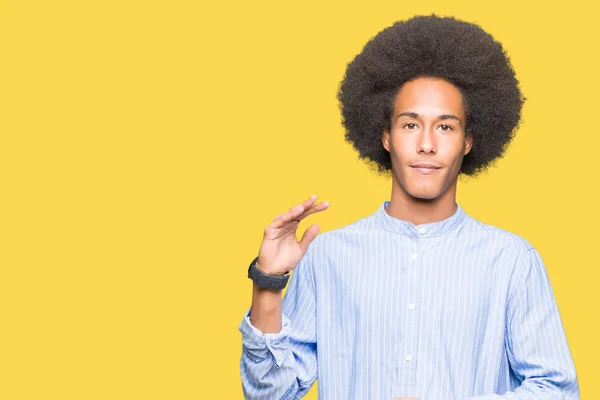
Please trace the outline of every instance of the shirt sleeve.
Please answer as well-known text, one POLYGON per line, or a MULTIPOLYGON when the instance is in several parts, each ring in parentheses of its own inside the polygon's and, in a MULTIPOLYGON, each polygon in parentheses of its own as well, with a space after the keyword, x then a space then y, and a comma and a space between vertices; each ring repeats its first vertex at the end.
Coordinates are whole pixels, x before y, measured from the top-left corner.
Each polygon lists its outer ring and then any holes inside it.
POLYGON ((309 254, 311 246, 294 270, 282 304, 282 326, 279 333, 264 334, 251 324, 249 317, 250 309, 245 314, 239 328, 242 334, 242 354, 240 366, 244 396, 248 399, 277 400, 301 398, 308 392, 317 377, 316 322, 316 293, 312 259, 309 254))
POLYGON ((526 399, 569 400, 579 400, 580 392, 575 369, 555 298, 545 267, 539 253, 535 248, 531 248, 520 258, 512 277, 506 313, 506 345, 510 367, 521 382, 520 386, 503 394, 492 394, 474 397, 470 397, 464 400, 526 399))

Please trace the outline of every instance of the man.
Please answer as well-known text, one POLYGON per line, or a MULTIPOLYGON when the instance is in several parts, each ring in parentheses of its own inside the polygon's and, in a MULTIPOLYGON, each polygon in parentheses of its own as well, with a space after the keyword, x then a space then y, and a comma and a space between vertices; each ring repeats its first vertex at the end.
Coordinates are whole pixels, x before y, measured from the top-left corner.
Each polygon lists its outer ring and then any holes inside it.
POLYGON ((553 292, 540 254, 523 237, 474 220, 455 201, 458 174, 476 175, 502 156, 519 123, 523 100, 515 74, 501 45, 477 25, 432 15, 399 22, 377 34, 348 66, 339 94, 347 139, 378 171, 392 174, 392 194, 375 213, 347 226, 317 235, 319 227, 311 224, 298 243, 295 235, 299 221, 330 206, 326 203, 316 203, 316 195, 276 217, 266 229, 259 253, 248 271, 254 281, 252 305, 239 327, 244 337, 241 370, 245 397, 253 399, 296 399, 305 395, 318 377, 320 399, 373 399, 416 398, 422 400, 579 399, 579 385, 553 292), (295 270, 282 304, 281 292, 290 269, 295 270))

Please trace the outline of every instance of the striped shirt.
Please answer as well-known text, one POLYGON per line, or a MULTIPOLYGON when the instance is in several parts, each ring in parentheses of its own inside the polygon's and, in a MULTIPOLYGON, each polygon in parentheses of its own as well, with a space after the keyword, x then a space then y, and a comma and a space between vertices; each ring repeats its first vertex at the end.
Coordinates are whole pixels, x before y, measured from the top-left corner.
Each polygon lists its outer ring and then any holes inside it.
POLYGON ((376 212, 349 225, 320 234, 313 241, 295 269, 283 301, 282 329, 278 334, 263 334, 250 324, 248 309, 239 327, 242 334, 241 372, 244 395, 249 399, 297 399, 305 395, 318 377, 319 398, 323 400, 391 400, 397 397, 415 397, 421 400, 579 399, 579 385, 560 315, 545 267, 536 249, 520 236, 473 219, 458 205, 455 213, 447 219, 418 225, 392 217, 385 210, 390 201, 385 201, 376 212))

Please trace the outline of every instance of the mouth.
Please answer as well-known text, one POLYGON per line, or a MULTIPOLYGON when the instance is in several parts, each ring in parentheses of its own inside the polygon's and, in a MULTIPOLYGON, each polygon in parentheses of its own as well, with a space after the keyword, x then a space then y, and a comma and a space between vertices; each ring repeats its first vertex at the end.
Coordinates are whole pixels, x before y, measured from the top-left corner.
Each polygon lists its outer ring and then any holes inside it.
POLYGON ((428 175, 434 173, 440 169, 442 168, 438 166, 433 164, 418 163, 420 164, 417 164, 411 165, 411 168, 422 174, 428 175))

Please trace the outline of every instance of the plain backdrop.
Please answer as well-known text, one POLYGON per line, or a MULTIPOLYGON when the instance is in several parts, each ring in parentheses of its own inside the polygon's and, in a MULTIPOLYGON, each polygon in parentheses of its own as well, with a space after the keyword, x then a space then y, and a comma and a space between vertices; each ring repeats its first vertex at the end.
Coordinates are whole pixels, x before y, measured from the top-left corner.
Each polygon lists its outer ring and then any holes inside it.
MULTIPOLYGON (((585 398, 600 398, 597 380, 598 331, 594 321, 599 301, 598 213, 598 150, 599 146, 597 45, 600 29, 592 2, 572 1, 555 6, 548 2, 408 1, 323 2, 71 1, 0 1, 0 394, 1 399, 242 399, 239 365, 242 335, 236 330, 251 300, 251 283, 246 277, 249 262, 257 255, 264 227, 277 215, 314 193, 332 203, 329 209, 302 222, 301 233, 311 223, 320 223, 322 232, 338 228, 374 212, 390 196, 391 181, 373 173, 344 140, 336 94, 346 66, 370 38, 395 21, 421 14, 451 15, 480 25, 502 43, 512 60, 526 100, 522 126, 504 158, 485 175, 459 181, 458 202, 470 216, 526 237, 541 253, 553 287, 585 398)), ((307 398, 316 400, 316 385, 307 398)))

